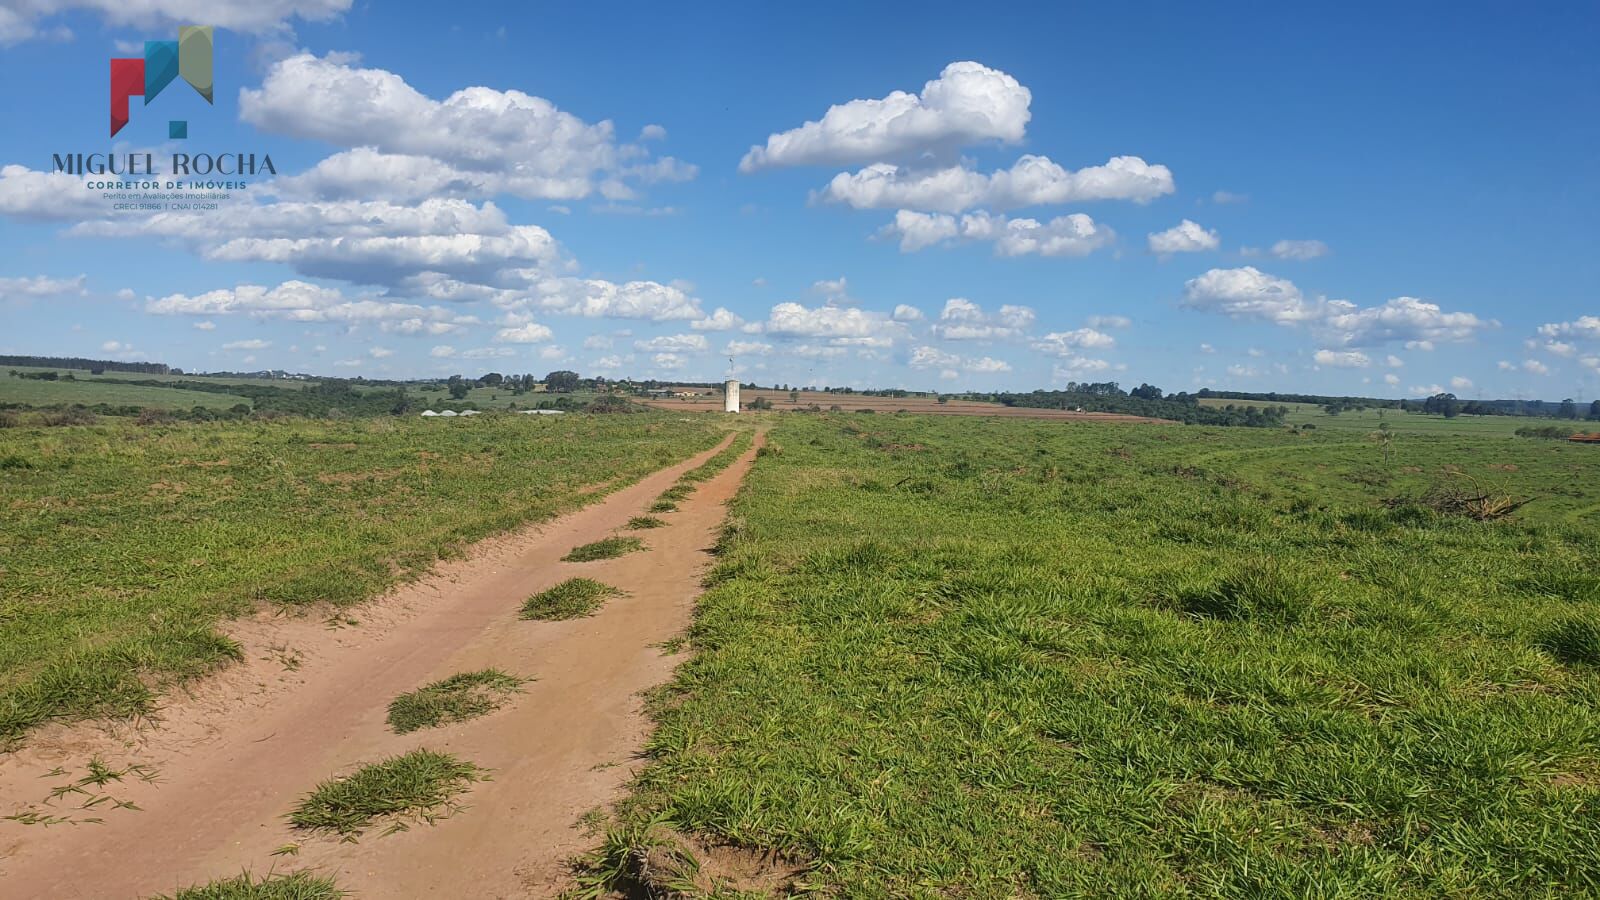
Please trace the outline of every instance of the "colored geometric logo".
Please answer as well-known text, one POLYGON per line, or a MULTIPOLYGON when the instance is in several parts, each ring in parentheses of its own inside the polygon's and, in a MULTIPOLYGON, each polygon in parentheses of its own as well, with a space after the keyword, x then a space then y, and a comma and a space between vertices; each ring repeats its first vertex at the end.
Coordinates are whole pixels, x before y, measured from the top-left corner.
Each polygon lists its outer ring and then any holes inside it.
MULTIPOLYGON (((180 77, 189 84, 209 103, 213 103, 213 28, 209 26, 181 26, 178 41, 145 41, 144 58, 114 58, 110 60, 110 133, 113 137, 129 122, 129 96, 142 95, 146 106, 170 83, 180 77)), ((187 121, 169 121, 169 138, 187 138, 187 121)))

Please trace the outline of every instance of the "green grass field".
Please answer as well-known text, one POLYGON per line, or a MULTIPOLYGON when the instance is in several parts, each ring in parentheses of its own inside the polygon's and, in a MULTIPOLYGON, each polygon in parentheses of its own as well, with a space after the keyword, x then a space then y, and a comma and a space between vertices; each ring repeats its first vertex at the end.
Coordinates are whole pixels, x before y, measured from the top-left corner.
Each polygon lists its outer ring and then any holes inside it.
MULTIPOLYGON (((1498 434, 1510 435, 1520 428, 1558 424, 1555 419, 1511 416, 1459 416, 1449 420, 1441 416, 1390 409, 1371 408, 1329 415, 1322 406, 1308 403, 1275 403, 1264 401, 1204 398, 1199 401, 1201 405, 1217 407, 1233 406, 1287 407, 1290 411, 1285 421, 1292 425, 1312 425, 1316 428, 1352 431, 1374 431, 1384 424, 1397 431, 1438 433, 1455 435, 1498 434)), ((1571 426, 1581 430, 1584 423, 1576 422, 1571 426)))
POLYGON ((844 897, 1299 896, 1595 896, 1600 886, 1600 448, 1516 438, 1468 423, 1399 422, 1391 460, 1357 429, 1275 430, 1090 425, 926 417, 782 416, 736 503, 690 638, 696 652, 653 699, 652 757, 594 869, 626 872, 627 850, 682 838, 778 853, 772 870, 810 866, 800 885, 844 897), (1472 477, 1531 502, 1496 522, 1437 512, 1425 497, 1472 477))
POLYGON ((242 396, 186 390, 155 385, 106 384, 82 373, 76 381, 45 381, 8 377, 0 373, 0 404, 24 404, 30 406, 69 405, 79 404, 90 406, 102 403, 115 406, 135 406, 165 410, 186 410, 199 406, 215 409, 226 409, 241 403, 250 405, 249 399, 242 396))
POLYGON ((612 488, 713 445, 722 434, 717 419, 646 414, 621 416, 501 417, 435 421, 412 418, 154 426, 119 425, 0 429, 0 562, 0 743, 49 718, 125 713, 145 708, 161 683, 211 670, 238 653, 214 628, 218 620, 268 603, 298 608, 323 603, 343 605, 367 598, 487 535, 554 515, 601 495, 577 490, 604 482, 612 488))

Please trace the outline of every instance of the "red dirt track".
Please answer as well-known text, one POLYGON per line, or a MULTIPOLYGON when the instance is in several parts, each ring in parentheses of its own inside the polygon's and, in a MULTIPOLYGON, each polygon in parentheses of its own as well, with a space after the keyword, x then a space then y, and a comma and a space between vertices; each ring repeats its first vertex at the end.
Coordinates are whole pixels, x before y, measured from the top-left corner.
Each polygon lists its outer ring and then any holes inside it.
POLYGON ((754 459, 760 438, 735 463, 699 486, 659 528, 637 532, 647 550, 587 564, 560 561, 570 548, 616 534, 681 475, 716 452, 706 451, 559 519, 479 543, 461 559, 441 564, 427 577, 344 613, 359 624, 331 628, 318 617, 250 617, 223 626, 245 648, 245 660, 167 699, 154 724, 102 723, 43 727, 16 753, 0 756, 0 815, 28 808, 104 824, 29 824, 0 820, 0 896, 7 898, 136 898, 240 874, 314 870, 361 897, 552 897, 571 886, 570 860, 598 840, 577 827, 581 815, 612 802, 634 770, 648 731, 639 692, 667 681, 678 659, 659 648, 687 627, 725 508, 754 459), (353 843, 291 828, 284 816, 319 782, 418 747, 449 753, 488 769, 492 776, 459 799, 465 807, 444 818, 387 835, 382 821, 353 843), (386 726, 386 706, 395 696, 451 674, 493 666, 531 679, 504 707, 481 718, 397 736, 386 726), (590 617, 554 622, 520 620, 519 607, 529 595, 577 574, 626 590, 590 617), (102 803, 83 811, 77 794, 45 802, 51 789, 79 778, 92 757, 118 770, 135 763, 155 776, 148 782, 132 775, 92 791, 135 803, 138 810, 102 803))

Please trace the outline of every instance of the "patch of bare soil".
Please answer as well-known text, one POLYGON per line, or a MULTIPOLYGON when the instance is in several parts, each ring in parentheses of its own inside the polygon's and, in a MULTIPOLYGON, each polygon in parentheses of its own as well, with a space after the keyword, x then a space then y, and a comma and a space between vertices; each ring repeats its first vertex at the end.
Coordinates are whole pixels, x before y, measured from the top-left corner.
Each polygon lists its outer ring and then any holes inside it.
POLYGON ((658 829, 654 836, 655 842, 634 861, 632 896, 662 896, 674 891, 699 896, 722 896, 733 893, 743 896, 785 897, 804 891, 809 866, 768 850, 756 850, 712 842, 674 830, 658 829))
POLYGON ((0 893, 7 897, 101 898, 146 896, 239 873, 315 869, 335 876, 342 887, 366 897, 552 897, 570 885, 567 861, 591 845, 576 821, 587 811, 611 802, 633 772, 649 726, 638 693, 667 680, 675 660, 657 648, 686 628, 724 509, 754 458, 755 447, 702 486, 645 539, 649 550, 601 562, 561 563, 570 548, 610 536, 713 450, 658 472, 560 520, 474 545, 466 555, 380 599, 326 618, 261 615, 232 623, 227 629, 244 647, 244 661, 171 696, 152 721, 52 726, 36 732, 22 750, 0 758, 0 815, 23 814, 23 820, 0 821, 0 893), (374 828, 356 843, 296 833, 283 817, 317 783, 368 762, 421 747, 447 752, 491 770, 492 781, 477 783, 450 817, 390 834, 374 828), (395 696, 457 672, 493 667, 532 679, 506 706, 482 718, 397 736, 386 726, 386 707, 395 696), (556 622, 520 621, 517 610, 528 596, 578 574, 626 590, 592 617, 556 622))

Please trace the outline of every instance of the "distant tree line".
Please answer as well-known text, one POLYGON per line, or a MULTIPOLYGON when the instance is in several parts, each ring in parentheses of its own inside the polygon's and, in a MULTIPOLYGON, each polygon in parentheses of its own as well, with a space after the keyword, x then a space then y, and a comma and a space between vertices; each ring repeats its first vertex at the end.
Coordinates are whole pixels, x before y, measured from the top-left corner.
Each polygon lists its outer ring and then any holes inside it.
POLYGON ((1391 399, 1294 393, 1225 391, 1203 388, 1195 394, 1201 398, 1233 399, 1283 403, 1301 403, 1321 406, 1331 414, 1375 408, 1435 414, 1451 417, 1462 415, 1494 415, 1540 417, 1579 418, 1577 405, 1572 399, 1559 402, 1520 399, 1462 400, 1450 392, 1439 393, 1423 399, 1391 399))
POLYGON ((406 387, 358 387, 359 382, 341 379, 324 379, 301 388, 184 379, 156 382, 106 378, 96 380, 102 383, 149 386, 153 385, 206 393, 235 395, 249 398, 254 412, 307 417, 323 417, 333 415, 360 417, 404 414, 418 407, 406 387))
POLYGON ((970 399, 986 400, 1016 407, 1066 409, 1081 409, 1087 412, 1116 413, 1171 420, 1188 424, 1245 427, 1281 427, 1288 410, 1284 407, 1249 405, 1201 406, 1198 396, 1182 393, 1167 395, 1157 386, 1143 384, 1131 391, 1124 390, 1117 382, 1080 383, 1068 382, 1065 390, 1037 391, 1023 393, 967 394, 970 399))
POLYGON ((18 366, 40 368, 54 368, 88 370, 96 374, 103 371, 111 371, 163 375, 171 374, 173 370, 165 364, 159 363, 98 360, 84 358, 4 355, 0 357, 0 366, 18 366))

